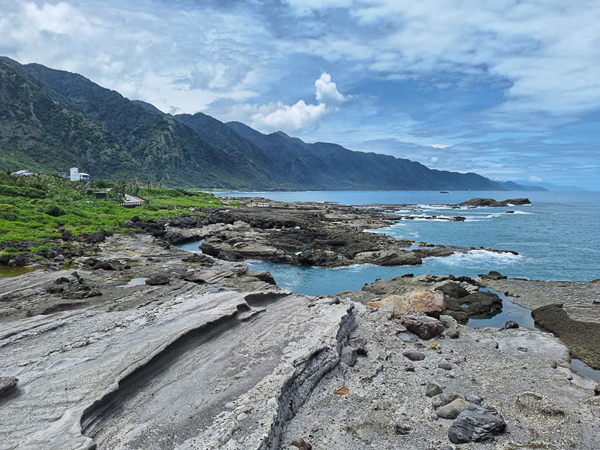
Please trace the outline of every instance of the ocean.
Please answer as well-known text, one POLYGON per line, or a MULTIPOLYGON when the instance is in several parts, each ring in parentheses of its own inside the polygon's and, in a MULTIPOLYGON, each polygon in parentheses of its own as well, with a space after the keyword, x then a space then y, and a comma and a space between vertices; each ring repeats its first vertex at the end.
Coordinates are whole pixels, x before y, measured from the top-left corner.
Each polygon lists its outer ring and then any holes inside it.
POLYGON ((311 192, 260 192, 226 193, 221 195, 263 197, 280 201, 327 201, 358 205, 381 204, 419 204, 423 212, 405 214, 467 217, 465 222, 454 222, 439 220, 404 220, 382 230, 372 230, 396 237, 441 244, 514 250, 520 255, 500 254, 479 250, 443 258, 427 258, 421 266, 384 267, 369 265, 360 265, 343 268, 300 267, 256 261, 249 262, 250 268, 269 270, 281 287, 300 293, 311 295, 334 294, 343 290, 356 290, 378 278, 392 278, 406 273, 475 276, 495 269, 508 276, 545 280, 590 280, 600 278, 600 192, 519 192, 507 191, 497 192, 459 191, 446 194, 430 191, 315 191, 311 192), (533 205, 500 208, 454 209, 440 205, 457 203, 475 197, 490 197, 500 200, 517 197, 528 197, 533 205))

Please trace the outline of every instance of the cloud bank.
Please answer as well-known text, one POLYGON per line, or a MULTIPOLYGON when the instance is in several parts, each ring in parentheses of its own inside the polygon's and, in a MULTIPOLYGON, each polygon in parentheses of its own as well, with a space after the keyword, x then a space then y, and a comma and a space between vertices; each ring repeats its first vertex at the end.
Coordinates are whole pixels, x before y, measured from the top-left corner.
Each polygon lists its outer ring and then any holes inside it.
POLYGON ((600 2, 547 0, 542 2, 457 0, 406 2, 391 0, 265 0, 257 3, 228 0, 138 0, 130 3, 117 0, 0 0, 0 53, 24 63, 36 62, 55 68, 80 73, 103 86, 117 90, 128 97, 148 101, 167 113, 203 111, 223 120, 240 120, 267 132, 282 129, 308 140, 335 141, 357 150, 379 151, 429 162, 433 167, 456 170, 477 170, 489 176, 528 178, 530 169, 545 180, 600 188, 600 85, 597 80, 600 69, 600 2))

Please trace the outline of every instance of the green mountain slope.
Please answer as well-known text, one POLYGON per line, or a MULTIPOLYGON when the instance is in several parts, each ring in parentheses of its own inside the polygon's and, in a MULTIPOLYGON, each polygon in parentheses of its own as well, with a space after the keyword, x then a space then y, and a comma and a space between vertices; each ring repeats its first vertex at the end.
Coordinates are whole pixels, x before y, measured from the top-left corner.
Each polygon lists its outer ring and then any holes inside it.
POLYGON ((34 84, 16 67, 0 58, 0 168, 8 170, 28 169, 38 171, 67 171, 70 166, 88 167, 95 166, 95 176, 106 177, 116 170, 134 170, 134 162, 121 145, 104 126, 93 121, 81 113, 69 108, 64 104, 51 98, 34 84))
POLYGON ((51 69, 37 64, 30 64, 22 67, 39 86, 56 99, 81 112, 93 120, 105 126, 127 151, 136 162, 136 172, 140 177, 159 180, 171 185, 218 187, 249 188, 258 185, 267 186, 270 181, 268 176, 249 158, 242 154, 234 154, 212 146, 200 138, 198 134, 171 116, 163 114, 142 102, 132 102, 116 92, 101 87, 80 75, 51 69))
POLYGON ((297 138, 293 138, 281 132, 265 135, 239 122, 231 122, 226 124, 240 135, 254 143, 277 161, 279 170, 285 170, 289 178, 299 184, 310 186, 310 189, 331 189, 332 185, 339 189, 437 190, 447 189, 456 190, 507 190, 503 186, 477 174, 471 173, 464 174, 430 169, 419 163, 386 155, 351 151, 337 144, 321 143, 308 144, 297 138))
POLYGON ((214 187, 236 189, 322 189, 507 190, 504 186, 476 174, 464 174, 432 170, 418 163, 385 155, 350 151, 336 144, 320 143, 309 144, 280 132, 265 135, 240 123, 224 123, 204 114, 170 116, 143 101, 131 101, 114 91, 103 88, 80 75, 51 69, 37 64, 22 65, 7 58, 0 58, 0 169, 58 172, 76 166, 97 178, 116 179, 135 176, 142 180, 161 181, 171 186, 214 187))

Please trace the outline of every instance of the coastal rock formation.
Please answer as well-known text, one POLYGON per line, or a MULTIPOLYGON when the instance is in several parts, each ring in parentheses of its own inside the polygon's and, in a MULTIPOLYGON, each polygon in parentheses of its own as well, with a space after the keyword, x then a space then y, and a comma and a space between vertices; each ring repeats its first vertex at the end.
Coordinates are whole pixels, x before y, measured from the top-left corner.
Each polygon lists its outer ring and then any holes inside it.
POLYGON ((551 332, 560 338, 568 347, 573 357, 581 360, 593 368, 600 369, 600 347, 598 339, 600 338, 600 323, 588 322, 580 321, 572 319, 562 307, 562 305, 548 305, 532 310, 532 316, 537 326, 551 332))
POLYGON ((448 430, 454 426, 457 435, 475 441, 488 429, 497 442, 481 441, 476 448, 486 450, 516 442, 526 445, 534 438, 560 448, 593 449, 600 436, 596 423, 600 404, 593 403, 595 383, 567 371, 569 352, 552 334, 526 329, 469 329, 436 310, 440 299, 452 295, 463 298, 478 292, 477 282, 465 277, 407 277, 402 280, 380 280, 364 290, 331 297, 305 297, 279 289, 266 271, 250 271, 243 263, 193 257, 146 234, 108 237, 95 257, 101 261, 116 260, 130 267, 122 270, 94 270, 81 259, 73 260, 73 272, 39 271, 0 280, 0 375, 19 379, 18 388, 0 398, 0 448, 69 450, 83 448, 111 449, 142 448, 157 450, 166 448, 214 450, 222 448, 281 449, 294 442, 297 448, 440 448, 452 442, 448 430), (390 311, 362 304, 376 295, 371 291, 387 290, 440 318, 415 315, 417 320, 434 321, 436 329, 459 332, 459 339, 433 338, 426 342, 401 325, 407 314, 389 321, 390 311), (457 422, 470 408, 459 413, 456 419, 438 417, 435 411, 461 398, 445 416, 451 417, 467 403, 498 410, 512 433, 502 435, 496 416, 488 422, 457 422), (49 286, 70 287, 82 285, 102 293, 98 296, 67 302, 58 293, 46 291, 49 286), (553 411, 543 399, 564 412, 558 433, 531 411, 553 411), (169 284, 147 285, 147 279, 156 274, 168 274, 169 284), (426 385, 437 386, 427 398, 426 385), (577 441, 581 435, 589 436, 589 443, 577 441), (412 339, 398 339, 399 330, 412 339))
POLYGON ((368 306, 391 312, 394 317, 400 318, 405 314, 412 311, 416 311, 435 316, 439 316, 445 309, 445 305, 444 294, 440 292, 429 290, 419 290, 403 295, 391 295, 381 299, 376 299, 367 303, 368 306))
POLYGON ((339 294, 352 294, 354 298, 370 306, 392 311, 394 315, 399 316, 410 310, 417 310, 436 317, 442 314, 449 315, 461 324, 465 324, 470 317, 497 313, 502 310, 502 299, 493 292, 478 291, 480 287, 478 282, 468 277, 423 275, 415 277, 402 276, 387 280, 377 280, 369 285, 365 285, 360 292, 347 291, 339 294))
POLYGON ((508 199, 500 201, 490 198, 474 198, 462 202, 458 204, 459 206, 478 207, 498 207, 530 205, 531 201, 527 198, 518 198, 508 199))
MULTIPOLYGON (((247 259, 258 259, 279 263, 328 267, 337 267, 358 264, 372 264, 384 266, 409 265, 419 265, 426 257, 446 257, 458 252, 465 253, 476 249, 462 247, 438 245, 393 238, 381 233, 367 232, 391 226, 403 217, 388 214, 380 207, 356 207, 327 203, 282 203, 261 199, 242 199, 246 205, 240 208, 216 210, 200 218, 178 218, 169 224, 161 238, 170 243, 178 243, 202 238, 201 250, 204 254, 231 261, 239 261, 247 259)), ((488 249, 494 252, 506 252, 501 250, 488 249)))

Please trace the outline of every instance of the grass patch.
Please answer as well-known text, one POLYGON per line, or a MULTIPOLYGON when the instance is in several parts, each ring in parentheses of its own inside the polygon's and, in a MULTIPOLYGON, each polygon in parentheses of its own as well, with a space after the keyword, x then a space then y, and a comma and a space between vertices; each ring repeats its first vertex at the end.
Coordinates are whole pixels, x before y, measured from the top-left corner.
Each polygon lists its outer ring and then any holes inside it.
POLYGON ((73 236, 101 231, 116 232, 123 232, 122 223, 136 216, 144 220, 162 220, 185 214, 191 215, 202 214, 202 210, 223 206, 218 198, 210 194, 179 189, 141 188, 131 184, 132 192, 126 183, 115 183, 115 187, 108 194, 114 198, 96 199, 94 193, 96 186, 82 182, 73 182, 59 177, 49 176, 13 176, 5 174, 0 176, 0 249, 5 242, 7 246, 1 251, 5 254, 16 251, 9 242, 31 242, 33 252, 39 253, 48 250, 48 241, 60 238, 62 230, 69 230, 73 236), (118 204, 124 191, 147 199, 150 203, 134 208, 124 208, 118 204))

